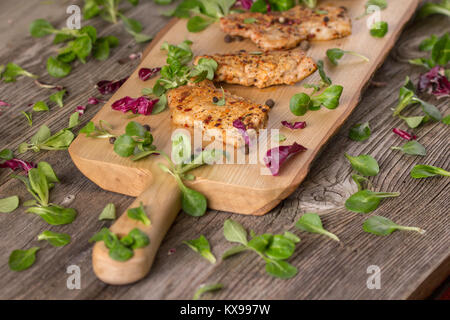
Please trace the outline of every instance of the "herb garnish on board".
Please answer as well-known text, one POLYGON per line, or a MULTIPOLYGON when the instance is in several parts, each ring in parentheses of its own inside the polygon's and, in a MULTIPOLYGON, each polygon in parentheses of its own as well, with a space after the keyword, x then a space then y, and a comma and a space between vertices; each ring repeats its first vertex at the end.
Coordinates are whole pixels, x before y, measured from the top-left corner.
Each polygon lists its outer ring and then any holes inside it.
POLYGON ((114 149, 115 153, 122 157, 128 157, 133 156, 131 160, 136 161, 158 152, 153 144, 153 136, 145 127, 138 123, 133 121, 128 123, 125 129, 125 133, 119 136, 112 133, 111 128, 106 121, 100 120, 98 126, 97 126, 91 121, 84 127, 80 130, 80 133, 85 133, 87 137, 108 139, 113 138, 114 149))
POLYGON ((183 134, 178 135, 180 136, 173 138, 172 151, 172 155, 181 160, 180 163, 175 164, 164 152, 159 151, 168 162, 168 166, 159 162, 159 167, 165 172, 171 174, 177 182, 180 188, 182 196, 181 204, 183 211, 192 216, 202 216, 206 213, 207 205, 207 200, 205 196, 196 190, 191 189, 184 185, 183 180, 192 180, 196 177, 188 173, 188 172, 205 164, 213 164, 218 156, 223 156, 214 149, 201 151, 198 155, 194 156, 190 155, 190 142, 186 141, 183 134), (189 161, 186 161, 187 158, 193 159, 189 161))
POLYGON ((145 247, 150 243, 150 239, 148 237, 144 232, 137 228, 132 229, 127 235, 119 239, 119 237, 108 229, 104 227, 88 241, 91 242, 96 242, 103 241, 105 245, 109 250, 109 256, 113 259, 119 261, 126 261, 130 259, 134 256, 134 250, 145 247))
POLYGON ((187 18, 187 28, 189 32, 199 32, 207 28, 207 27, 221 18, 229 14, 236 0, 183 0, 173 11, 167 12, 164 15, 182 18, 187 18))
POLYGON ((188 63, 192 60, 193 56, 191 48, 192 42, 187 39, 178 45, 173 45, 166 42, 161 46, 161 50, 167 51, 167 57, 166 61, 167 65, 163 66, 160 72, 160 77, 156 82, 152 90, 153 94, 159 97, 165 93, 168 89, 176 88, 183 85, 187 84, 189 80, 195 82, 199 82, 206 79, 213 80, 215 72, 218 66, 215 60, 207 58, 200 58, 196 66, 189 66, 188 63))
POLYGON ((339 85, 332 85, 319 94, 314 96, 310 96, 305 93, 300 93, 296 94, 291 98, 290 103, 290 109, 293 114, 297 116, 303 115, 309 110, 319 110, 321 106, 323 106, 329 109, 334 109, 338 107, 340 98, 343 90, 343 87, 339 85))

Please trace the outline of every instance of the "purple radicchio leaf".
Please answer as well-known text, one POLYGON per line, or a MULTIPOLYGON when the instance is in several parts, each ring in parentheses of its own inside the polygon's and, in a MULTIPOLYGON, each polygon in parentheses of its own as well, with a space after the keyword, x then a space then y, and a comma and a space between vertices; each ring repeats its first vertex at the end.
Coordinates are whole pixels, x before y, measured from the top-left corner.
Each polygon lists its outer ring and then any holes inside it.
POLYGON ((2 163, 0 163, 0 168, 9 168, 15 171, 16 170, 22 169, 23 170, 28 174, 29 170, 33 169, 31 168, 36 168, 36 164, 35 164, 31 162, 27 162, 23 160, 15 158, 14 159, 8 160, 2 163))
POLYGON ((280 123, 284 126, 293 130, 298 129, 302 129, 306 127, 306 122, 297 122, 291 123, 287 121, 283 121, 280 123))
POLYGON ((265 164, 270 170, 273 176, 277 176, 282 165, 288 157, 292 155, 302 151, 306 151, 308 149, 301 145, 294 142, 294 144, 286 146, 281 146, 274 148, 268 150, 264 159, 265 164))
POLYGON ((86 106, 80 106, 82 105, 78 106, 77 106, 75 111, 79 113, 79 115, 83 115, 86 109, 86 106))
POLYGON ((430 69, 427 73, 420 75, 418 85, 418 90, 421 92, 426 92, 435 95, 438 99, 444 97, 450 97, 450 81, 446 78, 445 73, 445 69, 440 66, 435 66, 434 68, 430 69))
POLYGON ((253 4, 254 1, 252 0, 239 0, 239 2, 243 9, 249 10, 253 4))
POLYGON ((135 114, 150 115, 152 112, 154 106, 160 99, 150 99, 145 96, 142 96, 138 98, 133 98, 126 96, 116 101, 112 105, 112 109, 117 111, 126 112, 130 111, 135 114))
POLYGON ((142 81, 146 81, 158 73, 161 69, 162 68, 156 67, 154 68, 141 68, 138 73, 139 77, 142 81))
POLYGON ((129 78, 127 77, 117 81, 111 81, 105 80, 99 81, 96 85, 96 87, 101 94, 103 95, 115 93, 123 84, 123 83, 129 78))
POLYGON ((247 129, 245 125, 240 119, 237 119, 233 121, 233 128, 234 126, 237 130, 238 128, 239 133, 243 135, 243 138, 246 145, 249 145, 250 142, 249 137, 246 131, 247 129))
MULTIPOLYGON (((237 4, 242 6, 243 9, 250 10, 252 6, 255 1, 256 0, 239 0, 237 4)), ((267 12, 271 12, 271 6, 269 2, 267 1, 266 0, 267 8, 267 12)))
POLYGON ((409 141, 418 139, 416 135, 413 135, 403 130, 396 128, 395 129, 394 127, 393 132, 402 138, 409 141))
POLYGON ((94 97, 90 97, 88 100, 88 104, 91 105, 96 105, 100 103, 100 100, 94 97))
POLYGON ((6 106, 10 106, 10 104, 2 100, 0 100, 0 107, 6 106))
POLYGON ((129 59, 132 60, 134 60, 142 58, 142 53, 140 52, 136 53, 132 53, 129 55, 129 59))

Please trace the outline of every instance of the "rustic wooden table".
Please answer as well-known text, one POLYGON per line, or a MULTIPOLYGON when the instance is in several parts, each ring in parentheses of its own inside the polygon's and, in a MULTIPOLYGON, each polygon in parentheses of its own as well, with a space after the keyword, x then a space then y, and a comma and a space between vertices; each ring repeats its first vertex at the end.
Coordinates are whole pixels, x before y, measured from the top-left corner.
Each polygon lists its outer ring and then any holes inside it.
MULTIPOLYGON (((407 59, 423 55, 416 49, 422 39, 432 34, 441 34, 450 27, 448 17, 434 16, 422 21, 410 22, 394 49, 374 77, 372 84, 365 92, 357 109, 316 160, 308 177, 294 193, 268 214, 261 217, 234 215, 223 212, 211 211, 202 218, 193 218, 181 212, 161 247, 149 276, 137 284, 118 287, 108 286, 97 279, 92 270, 90 237, 109 222, 98 221, 98 215, 107 203, 114 202, 120 213, 132 202, 133 198, 105 191, 93 184, 76 169, 66 151, 30 152, 23 155, 24 159, 36 162, 44 160, 52 164, 62 183, 52 191, 52 202, 61 203, 69 194, 76 197, 70 206, 77 209, 79 216, 72 224, 58 227, 49 226, 37 216, 25 213, 23 207, 10 214, 0 214, 0 299, 189 299, 201 283, 222 282, 226 289, 204 297, 219 299, 399 299, 425 297, 449 275, 450 266, 448 196, 449 178, 412 180, 409 176, 410 167, 419 162, 450 169, 448 126, 438 123, 430 123, 416 130, 420 140, 429 153, 424 159, 389 151, 390 146, 399 144, 399 139, 390 131, 395 127, 402 127, 402 121, 392 117, 390 110, 396 103, 399 88, 408 74, 416 82, 423 69, 409 65, 407 59), (222 228, 224 220, 230 217, 259 233, 293 230, 293 223, 305 212, 320 212, 327 228, 341 237, 341 245, 310 233, 303 238, 290 262, 298 267, 300 274, 289 280, 279 280, 266 275, 263 263, 250 252, 212 265, 193 252, 181 242, 204 234, 210 241, 217 257, 230 245, 223 238, 222 228), (386 202, 375 212, 402 224, 420 226, 428 231, 424 236, 405 232, 397 232, 388 237, 378 237, 362 232, 361 225, 365 217, 347 211, 343 205, 346 198, 356 190, 344 152, 352 154, 369 153, 378 159, 382 172, 372 180, 377 190, 402 192, 401 197, 386 202), (11 250, 28 248, 35 245, 42 247, 34 267, 19 273, 10 271, 7 262, 11 250), (37 235, 45 229, 72 234, 73 240, 67 247, 55 248, 37 241, 37 235), (371 138, 362 144, 347 138, 349 126, 369 120, 373 133, 371 138), (381 269, 381 290, 369 290, 366 286, 368 265, 378 265, 381 269), (68 275, 66 267, 77 264, 81 270, 81 290, 69 290, 66 285, 68 275), (171 248, 177 249, 174 254, 167 254, 171 248)), ((136 45, 121 26, 109 24, 99 19, 89 21, 102 35, 111 34, 120 38, 120 46, 112 51, 112 56, 105 62, 89 61, 86 65, 77 64, 69 77, 57 81, 46 74, 45 61, 56 49, 50 38, 32 39, 27 28, 35 18, 46 18, 59 27, 65 25, 66 8, 75 1, 8 1, 0 3, 0 64, 14 62, 40 76, 43 82, 57 83, 66 87, 70 94, 63 108, 34 115, 33 128, 29 127, 20 111, 30 109, 29 104, 47 98, 53 91, 39 88, 30 79, 22 78, 14 83, 0 85, 0 99, 13 104, 0 115, 0 148, 16 149, 19 143, 29 140, 40 125, 45 124, 55 131, 65 127, 69 116, 77 105, 85 105, 88 98, 97 94, 94 85, 98 80, 123 78, 135 69, 140 61, 134 60, 121 65, 117 62, 145 49, 145 45, 136 45)), ((128 15, 143 22, 147 34, 155 35, 169 20, 159 15, 165 8, 148 1, 141 1, 140 7, 129 9, 128 15)), ((9 178, 10 171, 3 168, 0 172, 0 198, 15 194, 23 201, 30 198, 20 181, 9 178)), ((448 99, 435 100, 428 97, 444 114, 448 114, 448 99)), ((97 111, 100 106, 90 106, 81 118, 85 124, 97 111)))

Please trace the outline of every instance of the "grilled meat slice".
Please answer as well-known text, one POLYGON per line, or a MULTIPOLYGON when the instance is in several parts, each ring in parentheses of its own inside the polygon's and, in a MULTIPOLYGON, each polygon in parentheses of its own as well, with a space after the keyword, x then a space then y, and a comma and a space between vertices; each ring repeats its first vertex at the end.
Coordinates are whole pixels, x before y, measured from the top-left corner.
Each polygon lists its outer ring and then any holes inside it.
POLYGON ((293 49, 286 51, 273 51, 266 53, 258 54, 253 54, 241 51, 234 54, 220 54, 199 56, 195 58, 195 64, 197 64, 199 59, 204 58, 209 58, 214 60, 219 64, 215 74, 215 81, 220 81, 247 86, 255 86, 259 88, 264 88, 272 85, 287 84, 293 84, 302 80, 314 72, 317 68, 312 58, 306 56, 305 52, 300 49, 293 49))
POLYGON ((261 48, 265 50, 287 49, 295 47, 303 40, 330 40, 344 37, 351 34, 351 21, 346 12, 345 7, 321 6, 315 9, 311 9, 297 6, 287 11, 281 12, 270 12, 265 14, 249 12, 232 14, 226 16, 220 19, 220 24, 223 31, 228 34, 233 35, 238 35, 249 38, 261 48), (253 18, 257 20, 252 23, 245 23, 244 19, 253 18))
POLYGON ((255 103, 243 98, 224 91, 225 103, 223 106, 218 106, 213 102, 222 99, 223 94, 221 89, 217 89, 211 81, 206 80, 196 84, 193 83, 170 90, 167 94, 169 107, 171 111, 171 116, 173 124, 190 128, 200 128, 208 136, 207 129, 217 129, 222 132, 223 142, 237 146, 244 144, 241 132, 233 126, 233 122, 238 119, 245 125, 247 130, 254 129, 257 133, 259 129, 265 128, 268 118, 269 107, 255 103))

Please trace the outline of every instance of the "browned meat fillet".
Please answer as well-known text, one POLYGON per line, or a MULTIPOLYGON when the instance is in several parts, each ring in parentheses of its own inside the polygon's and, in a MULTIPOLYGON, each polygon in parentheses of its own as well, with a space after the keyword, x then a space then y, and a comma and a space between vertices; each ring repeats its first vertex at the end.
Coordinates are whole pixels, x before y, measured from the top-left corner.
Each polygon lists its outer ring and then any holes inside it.
POLYGON ((242 135, 237 129, 233 127, 233 122, 238 119, 245 125, 247 129, 255 129, 256 133, 260 128, 265 128, 268 118, 269 107, 257 104, 244 98, 234 95, 224 90, 225 102, 224 106, 218 106, 213 102, 220 100, 223 96, 222 90, 215 87, 211 81, 206 80, 197 84, 191 83, 187 85, 172 89, 167 94, 169 107, 171 111, 171 117, 174 125, 192 128, 199 128, 205 131, 208 129, 217 129, 221 131, 223 136, 223 141, 230 144, 239 145, 243 143, 242 135))
POLYGON ((202 58, 209 58, 214 60, 219 64, 215 74, 215 80, 247 86, 255 86, 259 88, 264 88, 272 85, 285 84, 293 84, 302 80, 314 72, 317 68, 312 58, 306 56, 305 52, 299 49, 294 49, 287 51, 273 51, 266 53, 258 54, 254 54, 246 52, 241 52, 233 54, 223 54, 207 55, 196 57, 195 64, 202 58))
POLYGON ((303 40, 331 40, 347 36, 351 34, 351 21, 346 12, 345 7, 321 6, 315 9, 311 9, 297 6, 287 11, 281 12, 270 12, 266 14, 249 12, 232 14, 226 16, 220 19, 220 24, 223 31, 231 35, 238 35, 249 38, 261 48, 265 50, 287 49, 295 47, 303 40), (253 18, 257 20, 252 23, 245 23, 244 19, 253 18))

